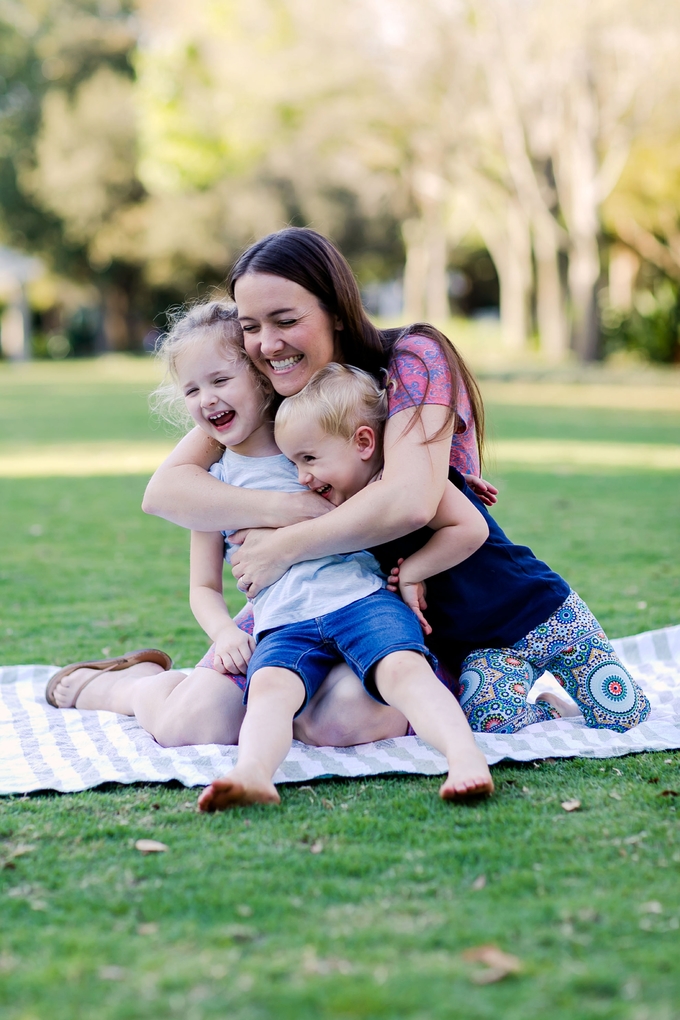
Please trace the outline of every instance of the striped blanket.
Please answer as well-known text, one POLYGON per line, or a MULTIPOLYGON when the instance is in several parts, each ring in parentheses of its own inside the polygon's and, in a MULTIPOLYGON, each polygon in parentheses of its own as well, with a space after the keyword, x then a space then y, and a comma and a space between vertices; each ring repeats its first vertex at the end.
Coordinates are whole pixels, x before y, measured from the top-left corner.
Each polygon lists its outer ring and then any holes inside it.
MULTIPOLYGON (((122 783, 179 781, 187 786, 203 785, 226 772, 236 760, 235 746, 205 745, 164 749, 132 718, 104 712, 53 709, 44 700, 45 683, 57 667, 38 665, 0 667, 0 794, 20 794, 38 790, 79 791, 112 781, 122 783)), ((680 625, 614 641, 618 653, 646 692, 654 708, 647 722, 624 734, 586 728, 580 720, 567 719, 533 725, 514 735, 479 734, 477 739, 491 765, 505 759, 520 761, 577 756, 597 758, 614 757, 634 752, 680 749, 680 625)), ((439 774, 445 771, 444 758, 416 737, 404 737, 346 748, 310 747, 296 742, 274 779, 278 783, 306 781, 330 776, 355 777, 390 773, 439 774)), ((540 687, 561 690, 555 680, 543 678, 540 687)))

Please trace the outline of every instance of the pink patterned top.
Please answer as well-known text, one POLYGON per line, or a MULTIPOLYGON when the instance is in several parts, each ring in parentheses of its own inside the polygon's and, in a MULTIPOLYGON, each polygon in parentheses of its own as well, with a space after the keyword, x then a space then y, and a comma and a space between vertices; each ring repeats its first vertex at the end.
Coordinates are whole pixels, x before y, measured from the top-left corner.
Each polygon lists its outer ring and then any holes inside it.
MULTIPOLYGON (((389 417, 407 408, 425 404, 450 406, 452 401, 452 382, 449 366, 437 342, 425 336, 413 335, 400 339, 395 346, 388 370, 389 379, 388 396, 389 417)), ((462 381, 459 379, 456 408, 458 426, 453 436, 449 463, 463 474, 480 475, 480 465, 477 447, 474 421, 469 396, 462 381)))

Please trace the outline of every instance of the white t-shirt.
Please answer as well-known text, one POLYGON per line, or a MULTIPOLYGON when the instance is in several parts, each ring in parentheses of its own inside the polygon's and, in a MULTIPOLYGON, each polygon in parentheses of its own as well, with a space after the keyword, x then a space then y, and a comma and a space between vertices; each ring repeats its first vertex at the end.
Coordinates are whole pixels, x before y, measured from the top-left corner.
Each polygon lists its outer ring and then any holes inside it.
MULTIPOLYGON (((252 600, 255 636, 273 628, 322 616, 342 608, 369 595, 386 585, 378 561, 367 550, 345 554, 328 556, 295 564, 277 581, 263 590, 252 600)), ((220 480, 239 487, 289 492, 309 491, 297 481, 297 468, 282 454, 261 458, 245 457, 227 449, 221 459, 210 468, 210 473, 220 480)), ((229 561, 233 547, 229 542, 230 532, 223 532, 225 539, 225 558, 229 561)))

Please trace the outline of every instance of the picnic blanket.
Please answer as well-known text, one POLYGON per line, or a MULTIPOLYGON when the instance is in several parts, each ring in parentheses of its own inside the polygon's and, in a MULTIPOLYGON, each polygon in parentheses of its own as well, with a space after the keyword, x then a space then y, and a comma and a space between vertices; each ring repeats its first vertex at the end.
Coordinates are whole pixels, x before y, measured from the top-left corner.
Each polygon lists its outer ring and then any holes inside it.
MULTIPOLYGON (((206 784, 227 771, 236 762, 235 746, 203 745, 167 749, 159 746, 134 718, 101 711, 57 710, 44 701, 45 684, 57 667, 41 665, 22 665, 0 668, 0 794, 13 794, 44 790, 76 792, 108 782, 122 783, 179 781, 187 787, 206 784)), ((586 728, 581 720, 565 719, 531 725, 516 734, 477 734, 477 739, 491 765, 505 759, 519 761, 578 756, 595 758, 618 757, 629 753, 680 748, 680 625, 613 641, 616 650, 650 698, 652 712, 646 722, 624 734, 586 728)), ((274 779, 278 783, 307 781, 324 777, 357 777, 393 773, 440 774, 446 771, 444 758, 417 737, 409 736, 346 748, 312 747, 296 742, 274 779)), ((555 679, 542 677, 539 688, 561 690, 555 679)))

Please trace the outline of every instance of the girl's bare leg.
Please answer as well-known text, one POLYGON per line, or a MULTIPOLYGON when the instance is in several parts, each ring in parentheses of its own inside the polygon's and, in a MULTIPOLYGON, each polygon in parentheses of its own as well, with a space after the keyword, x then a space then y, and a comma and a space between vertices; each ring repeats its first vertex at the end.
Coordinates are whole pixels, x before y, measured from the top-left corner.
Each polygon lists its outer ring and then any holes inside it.
POLYGON ((198 801, 199 810, 208 812, 257 803, 280 803, 280 798, 272 781, 274 774, 291 747, 294 715, 304 701, 305 689, 299 677, 291 671, 275 667, 265 667, 255 672, 250 681, 247 712, 241 728, 237 766, 223 778, 215 780, 201 794, 198 801))
POLYGON ((424 657, 417 652, 400 651, 387 656, 379 662, 375 671, 375 682, 379 693, 387 701, 398 708, 410 721, 418 736, 446 756, 450 773, 438 792, 443 799, 454 799, 493 793, 494 786, 485 757, 477 745, 467 720, 460 706, 449 690, 437 679, 424 657))
POLYGON ((294 721, 293 734, 296 739, 313 746, 348 746, 406 735, 408 722, 405 716, 395 708, 381 704, 367 694, 360 680, 347 664, 341 663, 333 668, 305 709, 294 721))
POLYGON ((180 670, 164 671, 154 663, 140 663, 127 669, 109 673, 88 669, 77 670, 62 679, 55 690, 55 699, 61 707, 111 711, 136 717, 140 723, 164 747, 207 743, 236 744, 244 712, 241 691, 227 676, 200 666, 188 674, 180 670), (83 690, 73 706, 73 694, 85 679, 94 675, 94 679, 83 690))

